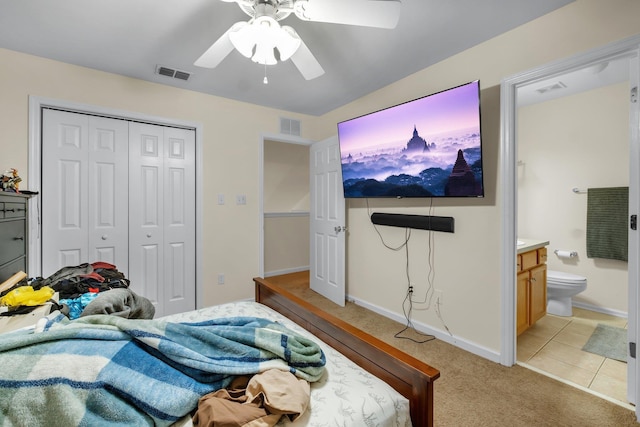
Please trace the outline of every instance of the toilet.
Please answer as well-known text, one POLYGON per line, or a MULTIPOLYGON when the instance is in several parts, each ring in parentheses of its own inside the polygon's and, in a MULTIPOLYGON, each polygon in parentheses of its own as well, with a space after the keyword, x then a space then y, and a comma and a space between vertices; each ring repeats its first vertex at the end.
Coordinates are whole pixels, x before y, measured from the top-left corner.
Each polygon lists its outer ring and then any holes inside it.
POLYGON ((585 290, 587 286, 587 280, 585 277, 563 272, 548 270, 547 273, 547 313, 559 316, 572 316, 572 297, 585 290))

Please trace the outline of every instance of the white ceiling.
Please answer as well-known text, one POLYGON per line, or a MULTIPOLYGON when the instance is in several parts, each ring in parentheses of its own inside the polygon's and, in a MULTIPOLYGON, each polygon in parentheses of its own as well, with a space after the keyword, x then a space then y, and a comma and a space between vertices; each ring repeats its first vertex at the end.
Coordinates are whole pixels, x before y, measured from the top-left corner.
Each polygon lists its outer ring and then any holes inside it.
POLYGON ((281 23, 293 26, 325 70, 325 75, 307 82, 289 60, 266 68, 269 84, 263 84, 265 69, 234 51, 215 69, 197 68, 192 63, 235 22, 249 20, 237 4, 216 0, 0 0, 0 47, 100 70, 255 104, 306 114, 321 115, 453 55, 574 1, 571 0, 404 0, 398 27, 391 30, 302 21, 292 15, 281 23), (157 64, 193 74, 187 82, 155 74, 157 64))

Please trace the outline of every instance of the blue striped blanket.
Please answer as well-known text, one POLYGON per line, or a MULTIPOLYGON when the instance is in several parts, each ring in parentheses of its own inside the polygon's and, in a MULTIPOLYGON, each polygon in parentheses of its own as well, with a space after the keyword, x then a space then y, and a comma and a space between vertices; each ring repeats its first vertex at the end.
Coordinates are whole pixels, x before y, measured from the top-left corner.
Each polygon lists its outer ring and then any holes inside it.
POLYGON ((325 356, 317 344, 272 321, 253 317, 237 317, 211 320, 195 323, 174 323, 158 320, 143 320, 104 315, 90 316, 71 321, 56 312, 49 316, 43 332, 18 331, 0 336, 0 409, 3 417, 0 425, 31 426, 43 425, 88 426, 119 425, 123 426, 170 425, 194 409, 202 395, 227 386, 235 375, 250 375, 274 368, 290 371, 298 377, 312 382, 318 380, 324 372, 325 356))

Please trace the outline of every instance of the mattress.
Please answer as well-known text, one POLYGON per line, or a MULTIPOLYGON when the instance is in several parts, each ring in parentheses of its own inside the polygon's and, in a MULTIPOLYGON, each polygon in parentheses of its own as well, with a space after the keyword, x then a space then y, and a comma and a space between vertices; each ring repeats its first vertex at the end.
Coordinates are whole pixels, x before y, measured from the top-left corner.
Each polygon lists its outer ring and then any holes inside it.
MULTIPOLYGON (((162 319, 174 322, 195 322, 213 318, 240 316, 260 317, 279 322, 298 333, 312 339, 320 345, 326 356, 326 370, 320 381, 311 384, 311 400, 309 410, 293 422, 283 417, 277 426, 363 426, 398 427, 411 426, 409 401, 384 382, 366 371, 298 325, 268 307, 252 301, 243 301, 205 308, 199 310, 167 316, 162 319)), ((190 426, 192 422, 188 417, 175 425, 190 426)))

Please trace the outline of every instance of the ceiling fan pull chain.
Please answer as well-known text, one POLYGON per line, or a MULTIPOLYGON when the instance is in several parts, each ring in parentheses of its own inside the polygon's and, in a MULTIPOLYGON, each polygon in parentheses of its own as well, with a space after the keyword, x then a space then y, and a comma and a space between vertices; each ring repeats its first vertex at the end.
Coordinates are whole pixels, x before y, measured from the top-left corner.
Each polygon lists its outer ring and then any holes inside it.
POLYGON ((263 82, 265 85, 268 84, 267 73, 266 74, 267 69, 267 66, 265 62, 264 67, 265 71, 264 72, 264 77, 263 82))

